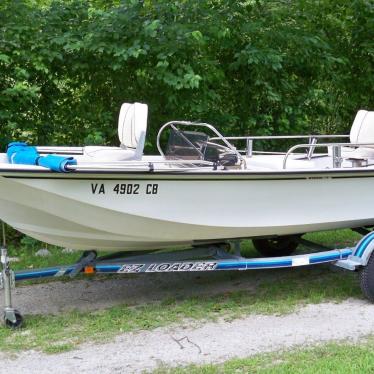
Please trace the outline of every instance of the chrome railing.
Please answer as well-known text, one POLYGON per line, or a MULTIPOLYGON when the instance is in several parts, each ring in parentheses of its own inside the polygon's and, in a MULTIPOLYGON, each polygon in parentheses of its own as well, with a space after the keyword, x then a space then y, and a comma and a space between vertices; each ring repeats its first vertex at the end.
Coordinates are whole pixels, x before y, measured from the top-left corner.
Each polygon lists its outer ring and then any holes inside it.
MULTIPOLYGON (((228 141, 231 140, 237 141, 240 140, 246 140, 246 148, 244 151, 247 157, 252 157, 253 153, 254 143, 255 140, 276 140, 299 139, 308 139, 311 146, 309 150, 307 155, 308 159, 311 159, 314 150, 313 145, 317 144, 318 139, 329 139, 349 138, 349 135, 282 135, 278 136, 243 136, 225 137, 228 141)), ((210 140, 217 140, 220 138, 213 137, 215 138, 210 138, 210 140)), ((274 154, 279 154, 279 152, 275 152, 274 154)))
POLYGON ((283 160, 283 169, 287 169, 286 168, 287 161, 290 155, 294 153, 297 149, 309 148, 313 147, 313 149, 317 147, 321 147, 332 148, 332 164, 333 168, 337 168, 341 167, 343 159, 341 149, 343 147, 355 148, 364 146, 368 147, 369 146, 374 148, 374 143, 319 143, 317 144, 298 144, 292 147, 287 151, 283 160))

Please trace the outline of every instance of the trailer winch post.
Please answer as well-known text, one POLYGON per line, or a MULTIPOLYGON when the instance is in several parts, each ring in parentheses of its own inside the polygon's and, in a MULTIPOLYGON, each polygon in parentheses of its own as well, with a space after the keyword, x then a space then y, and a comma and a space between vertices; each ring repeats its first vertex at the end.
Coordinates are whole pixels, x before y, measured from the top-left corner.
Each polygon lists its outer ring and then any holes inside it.
POLYGON ((22 325, 23 319, 19 311, 13 308, 12 301, 12 289, 15 285, 15 275, 10 267, 8 253, 6 246, 5 226, 3 221, 2 224, 2 246, 0 252, 1 271, 0 276, 0 286, 4 291, 4 306, 3 319, 6 326, 13 328, 17 328, 22 325))

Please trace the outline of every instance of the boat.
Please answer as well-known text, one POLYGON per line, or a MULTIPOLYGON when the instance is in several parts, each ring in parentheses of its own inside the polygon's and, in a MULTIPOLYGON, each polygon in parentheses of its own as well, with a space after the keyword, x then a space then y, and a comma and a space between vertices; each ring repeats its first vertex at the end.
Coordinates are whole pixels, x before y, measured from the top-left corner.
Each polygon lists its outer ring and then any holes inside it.
POLYGON ((119 147, 89 146, 79 147, 33 146, 23 143, 11 143, 5 153, 0 154, 0 219, 21 232, 44 242, 73 249, 117 251, 146 251, 164 248, 180 248, 252 238, 258 248, 271 245, 279 252, 293 246, 293 239, 305 233, 315 231, 374 226, 374 112, 358 110, 349 135, 224 136, 211 124, 172 120, 161 127, 157 137, 158 155, 143 155, 147 129, 148 106, 141 103, 124 103, 120 110, 118 125, 119 147), (282 140, 293 146, 282 151, 271 151, 264 147, 256 149, 256 145, 282 140))

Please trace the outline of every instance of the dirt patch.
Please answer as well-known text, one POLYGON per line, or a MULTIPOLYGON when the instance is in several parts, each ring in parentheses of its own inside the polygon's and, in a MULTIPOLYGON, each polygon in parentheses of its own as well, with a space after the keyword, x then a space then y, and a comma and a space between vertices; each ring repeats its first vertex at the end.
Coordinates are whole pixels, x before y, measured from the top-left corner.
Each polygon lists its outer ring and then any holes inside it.
MULTIPOLYGON (((97 310, 120 304, 138 305, 155 302, 169 298, 181 299, 192 296, 213 295, 238 290, 254 290, 260 281, 280 278, 285 271, 276 271, 273 272, 256 272, 238 273, 240 272, 205 273, 187 273, 143 274, 131 276, 121 276, 109 279, 76 280, 69 282, 51 282, 18 287, 13 290, 13 295, 14 306, 24 314, 56 314, 72 310, 79 310, 84 311, 97 310)), ((0 291, 0 308, 3 308, 3 295, 0 291)))

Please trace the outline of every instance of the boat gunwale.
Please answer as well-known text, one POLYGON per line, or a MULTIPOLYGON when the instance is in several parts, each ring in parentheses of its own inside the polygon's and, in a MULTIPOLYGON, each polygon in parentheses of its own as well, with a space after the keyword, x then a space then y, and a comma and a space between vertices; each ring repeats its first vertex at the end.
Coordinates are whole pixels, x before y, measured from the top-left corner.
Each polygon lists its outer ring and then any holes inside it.
POLYGON ((67 173, 58 173, 48 170, 39 170, 21 169, 13 170, 0 168, 0 177, 12 179, 25 179, 93 179, 111 179, 115 180, 122 179, 153 180, 158 178, 161 180, 208 180, 213 180, 217 181, 224 180, 283 180, 306 179, 368 178, 374 178, 374 168, 364 170, 361 168, 356 168, 348 170, 334 169, 326 169, 302 171, 298 170, 266 171, 240 170, 232 171, 230 170, 198 172, 178 170, 172 171, 162 171, 130 170, 126 171, 122 170, 99 170, 95 171, 91 170, 72 171, 67 173))

